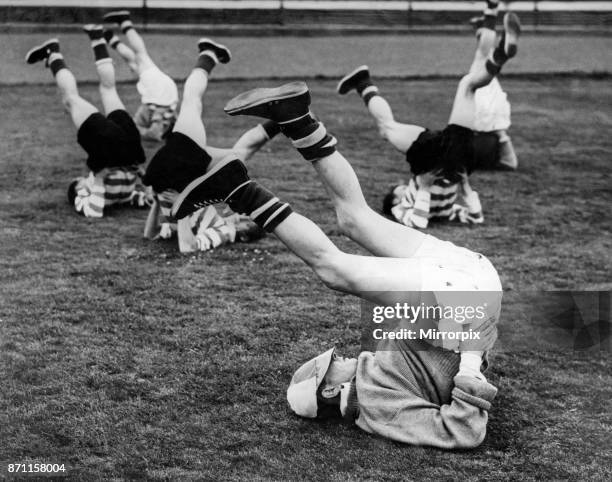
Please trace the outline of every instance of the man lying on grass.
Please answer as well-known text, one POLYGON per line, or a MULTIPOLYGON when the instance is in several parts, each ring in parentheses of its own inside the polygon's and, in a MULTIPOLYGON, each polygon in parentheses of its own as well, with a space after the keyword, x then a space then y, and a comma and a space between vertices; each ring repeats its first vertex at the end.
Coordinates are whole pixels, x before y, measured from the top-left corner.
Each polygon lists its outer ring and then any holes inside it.
MULTIPOLYGON (((490 105, 490 96, 499 94, 496 90, 479 93, 483 89, 489 89, 492 81, 477 85, 470 84, 470 76, 464 76, 459 83, 447 127, 440 131, 433 131, 417 125, 403 124, 395 120, 390 106, 373 83, 367 66, 361 66, 346 76, 339 82, 337 90, 342 95, 354 90, 360 95, 377 124, 381 136, 406 156, 413 175, 409 182, 393 186, 383 202, 383 213, 410 227, 426 228, 430 219, 447 219, 476 224, 484 221, 479 195, 469 185, 468 176, 477 166, 476 151, 480 157, 492 155, 483 151, 484 144, 491 145, 497 157, 497 133, 494 146, 481 134, 476 135, 475 131, 483 128, 483 116, 490 116, 491 109, 501 109, 497 116, 507 107, 509 120, 509 106, 505 105, 490 105)), ((485 12, 486 21, 481 28, 475 58, 469 72, 476 73, 489 61, 489 68, 496 69, 517 51, 515 47, 520 27, 516 14, 506 14, 504 18, 505 31, 502 36, 502 43, 507 45, 507 50, 495 48, 495 21, 497 13, 497 2, 489 2, 490 6, 485 12)), ((495 127, 495 123, 488 122, 486 128, 495 127)), ((505 122, 500 122, 499 128, 505 127, 505 122)))
POLYGON ((79 95, 75 78, 66 65, 57 39, 52 39, 30 50, 26 56, 26 61, 29 65, 43 60, 52 73, 65 106, 77 131, 77 141, 88 154, 87 165, 90 171, 88 176, 78 178, 71 183, 68 190, 68 199, 77 212, 89 217, 102 217, 106 208, 114 205, 129 204, 139 207, 146 207, 152 199, 147 195, 141 181, 141 169, 146 161, 139 132, 135 124, 118 95, 115 83, 115 72, 112 61, 108 54, 102 26, 96 25, 88 25, 83 28, 90 38, 95 58, 96 67, 100 82, 99 91, 106 116, 102 115, 98 109, 79 95))
MULTIPOLYGON (((202 119, 203 109, 203 97, 207 89, 209 75, 217 63, 228 63, 231 59, 231 54, 228 48, 209 39, 203 38, 198 41, 199 53, 195 67, 185 82, 181 106, 177 120, 166 140, 166 144, 159 149, 152 160, 154 164, 161 163, 169 169, 163 182, 172 187, 178 171, 188 175, 192 172, 200 173, 200 166, 213 165, 229 155, 245 162, 281 130, 274 121, 267 121, 250 129, 239 138, 232 148, 219 148, 209 145, 205 127, 202 119)), ((170 216, 171 205, 178 193, 169 189, 159 191, 148 217, 145 229, 145 237, 150 239, 159 238, 167 239, 177 234, 180 252, 206 251, 227 243, 251 241, 262 237, 265 233, 247 216, 232 212, 226 207, 205 206, 188 215, 177 218, 170 216)))
POLYGON ((176 110, 178 103, 178 89, 175 82, 154 63, 147 50, 143 39, 136 30, 131 20, 130 12, 126 10, 108 12, 103 18, 104 23, 116 23, 125 36, 127 43, 122 42, 118 36, 110 28, 104 30, 104 37, 109 45, 119 53, 130 69, 138 77, 137 89, 141 97, 141 104, 134 117, 135 122, 143 138, 147 140, 161 141, 171 129, 176 119, 176 110))
MULTIPOLYGON (((458 341, 442 347, 419 343, 418 347, 400 340, 386 339, 372 352, 363 351, 356 360, 340 358, 331 350, 308 362, 295 373, 287 393, 290 406, 300 416, 313 418, 333 413, 353 421, 363 430, 403 442, 451 449, 476 447, 484 440, 489 409, 497 391, 485 378, 481 370, 488 365, 486 355, 495 341, 497 321, 501 310, 501 284, 496 270, 484 256, 390 221, 376 213, 365 202, 358 180, 350 164, 336 149, 336 140, 309 111, 310 94, 305 83, 296 82, 273 89, 256 89, 240 95, 229 102, 225 109, 230 115, 254 115, 276 122, 302 156, 312 164, 331 197, 340 227, 344 233, 370 252, 372 256, 357 256, 340 251, 312 221, 292 211, 291 207, 248 176, 244 163, 232 155, 214 162, 202 149, 199 156, 183 156, 178 170, 170 156, 156 156, 148 167, 145 180, 158 196, 173 193, 172 217, 181 218, 207 205, 224 200, 235 212, 247 214, 263 229, 274 234, 331 288, 350 293, 381 306, 392 306, 399 302, 444 305, 448 291, 491 294, 484 318, 471 328, 480 332, 480 341, 458 341)), ((507 55, 497 53, 484 69, 469 73, 463 83, 465 95, 473 97, 474 89, 489 82, 497 73, 507 55)), ((175 129, 194 142, 203 135, 201 127, 194 131, 181 126, 180 119, 175 129)), ((468 101, 458 104, 458 109, 465 108, 463 122, 470 122, 473 108, 468 101)), ((204 68, 196 68, 187 82, 207 75, 204 68)), ((517 47, 502 41, 495 50, 517 47)), ((443 323, 454 325, 457 320, 439 320, 441 332, 443 323)))

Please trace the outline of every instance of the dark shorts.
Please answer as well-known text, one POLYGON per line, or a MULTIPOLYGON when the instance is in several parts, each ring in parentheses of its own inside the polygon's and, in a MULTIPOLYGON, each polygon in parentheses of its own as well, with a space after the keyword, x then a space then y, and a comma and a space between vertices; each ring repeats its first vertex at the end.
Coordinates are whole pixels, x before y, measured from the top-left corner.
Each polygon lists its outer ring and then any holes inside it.
POLYGON ((406 153, 406 158, 414 175, 441 169, 445 172, 447 176, 455 177, 458 172, 466 169, 470 174, 474 169, 474 148, 473 144, 474 132, 470 129, 450 123, 444 130, 431 130, 427 129, 420 134, 406 153))
POLYGON ((168 189, 172 189, 181 192, 191 181, 205 174, 211 159, 210 155, 189 137, 179 132, 172 132, 167 136, 165 145, 159 149, 150 162, 143 180, 146 185, 151 185, 156 193, 160 193, 168 189))
POLYGON ((145 155, 142 146, 139 132, 130 115, 124 110, 115 110, 105 117, 99 112, 95 113, 88 117, 78 130, 77 141, 88 154, 87 165, 94 173, 109 167, 118 167, 139 165, 145 162, 145 155))
POLYGON ((499 168, 499 137, 496 131, 491 132, 474 132, 474 144, 475 166, 476 169, 487 170, 499 168))

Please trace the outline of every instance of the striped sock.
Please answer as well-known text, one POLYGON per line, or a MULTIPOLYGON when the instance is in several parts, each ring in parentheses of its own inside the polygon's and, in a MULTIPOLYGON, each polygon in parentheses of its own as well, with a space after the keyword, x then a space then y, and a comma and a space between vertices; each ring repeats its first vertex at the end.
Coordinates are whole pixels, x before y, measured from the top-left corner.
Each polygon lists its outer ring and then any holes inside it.
POLYGON ((110 59, 107 47, 106 41, 103 39, 92 40, 91 45, 93 49, 96 62, 106 59, 110 59))
POLYGON ((205 51, 200 53, 197 60, 195 67, 203 70, 210 74, 211 72, 218 62, 218 61, 214 53, 210 51, 205 51))
POLYGON ((507 55, 504 48, 505 40, 505 34, 503 33, 500 38, 498 45, 493 49, 489 57, 486 62, 485 66, 487 70, 490 74, 495 76, 500 72, 501 68, 508 59, 507 55))
POLYGON ((358 90, 358 92, 362 98, 367 108, 368 102, 375 96, 379 95, 379 88, 372 84, 367 85, 367 86, 360 90, 358 90))
POLYGON ((112 30, 108 29, 104 31, 104 37, 106 41, 111 48, 117 49, 117 46, 121 43, 120 39, 112 30))
POLYGON ((131 20, 123 20, 125 21, 121 22, 120 27, 121 31, 125 34, 129 30, 134 28, 133 24, 131 20))
POLYGON ((291 121, 279 123, 281 131, 287 136, 292 139, 292 144, 305 159, 311 161, 317 160, 330 155, 336 151, 337 140, 328 133, 323 123, 315 120, 310 112, 307 114, 297 119, 291 121))
POLYGON ((265 132, 269 140, 270 139, 271 139, 280 133, 280 127, 276 122, 269 120, 265 122, 261 124, 261 125, 265 132))
POLYGON ((62 54, 54 52, 49 57, 48 62, 48 66, 52 73, 55 77, 59 71, 63 69, 67 69, 67 66, 65 62, 62 54))
POLYGON ((273 232, 275 228, 291 214, 292 210, 289 204, 282 202, 272 193, 254 181, 250 180, 237 188, 228 196, 226 202, 232 210, 238 213, 246 214, 260 227, 268 232, 273 232))

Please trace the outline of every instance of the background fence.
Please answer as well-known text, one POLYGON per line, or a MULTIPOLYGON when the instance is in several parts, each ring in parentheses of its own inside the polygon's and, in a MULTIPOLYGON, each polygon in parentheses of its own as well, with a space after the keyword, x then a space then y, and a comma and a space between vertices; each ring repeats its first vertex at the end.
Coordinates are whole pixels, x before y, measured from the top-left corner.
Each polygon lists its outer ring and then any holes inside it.
MULTIPOLYGON (((113 8, 129 8, 138 22, 145 24, 245 24, 395 26, 459 25, 465 22, 476 13, 482 10, 484 1, 448 1, 368 0, 89 0, 0 0, 0 23, 81 23, 99 20, 101 12, 113 8)), ((520 13, 524 25, 577 25, 603 27, 612 27, 612 1, 595 1, 567 0, 563 1, 514 1, 502 2, 502 8, 509 8, 520 13)))

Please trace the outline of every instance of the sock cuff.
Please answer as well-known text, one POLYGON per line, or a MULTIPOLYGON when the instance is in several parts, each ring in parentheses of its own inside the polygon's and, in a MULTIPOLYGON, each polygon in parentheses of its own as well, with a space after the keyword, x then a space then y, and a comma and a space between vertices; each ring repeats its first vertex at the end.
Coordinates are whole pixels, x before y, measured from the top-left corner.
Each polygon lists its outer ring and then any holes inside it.
POLYGON ((325 137, 317 143, 311 146, 304 148, 299 148, 297 149, 304 159, 310 161, 315 161, 328 156, 336 152, 336 148, 337 142, 336 138, 326 133, 325 137))
POLYGON ((369 85, 360 92, 360 94, 363 98, 364 97, 372 93, 378 93, 379 90, 377 86, 373 85, 369 85))
POLYGON ((276 136, 276 135, 280 133, 280 127, 276 122, 269 120, 265 122, 261 124, 260 124, 264 131, 268 139, 269 140, 276 136))
POLYGON ((293 211, 291 207, 288 203, 279 203, 280 205, 267 219, 264 223, 262 227, 266 232, 272 233, 293 211))
POLYGON ((495 76, 500 73, 501 67, 501 66, 497 64, 491 59, 487 59, 486 64, 485 62, 485 67, 488 73, 494 76, 495 76))
POLYGON ((113 35, 109 41, 108 42, 112 49, 113 47, 115 50, 121 41, 119 37, 115 35, 113 35))
POLYGON ((291 140, 293 145, 296 149, 301 149, 313 146, 323 140, 327 134, 326 129, 322 122, 319 122, 315 129, 304 137, 291 140))
POLYGON ((106 58, 101 58, 95 61, 96 66, 97 65, 100 65, 108 63, 113 63, 113 60, 109 57, 104 57, 106 58))
POLYGON ((56 54, 52 57, 54 58, 48 64, 49 67, 53 75, 56 76, 56 75, 59 71, 63 69, 67 69, 67 67, 63 57, 61 54, 56 54))
POLYGON ((210 74, 214 67, 216 66, 217 62, 216 58, 208 52, 204 51, 204 52, 200 53, 196 62, 195 68, 198 68, 210 74))
POLYGON ((374 90, 370 90, 369 92, 362 94, 362 99, 367 107, 369 103, 372 98, 376 96, 380 95, 378 89, 379 88, 374 87, 374 90))
POLYGON ((124 34, 129 30, 134 28, 134 26, 131 20, 123 20, 125 21, 121 22, 120 27, 121 30, 124 34))

